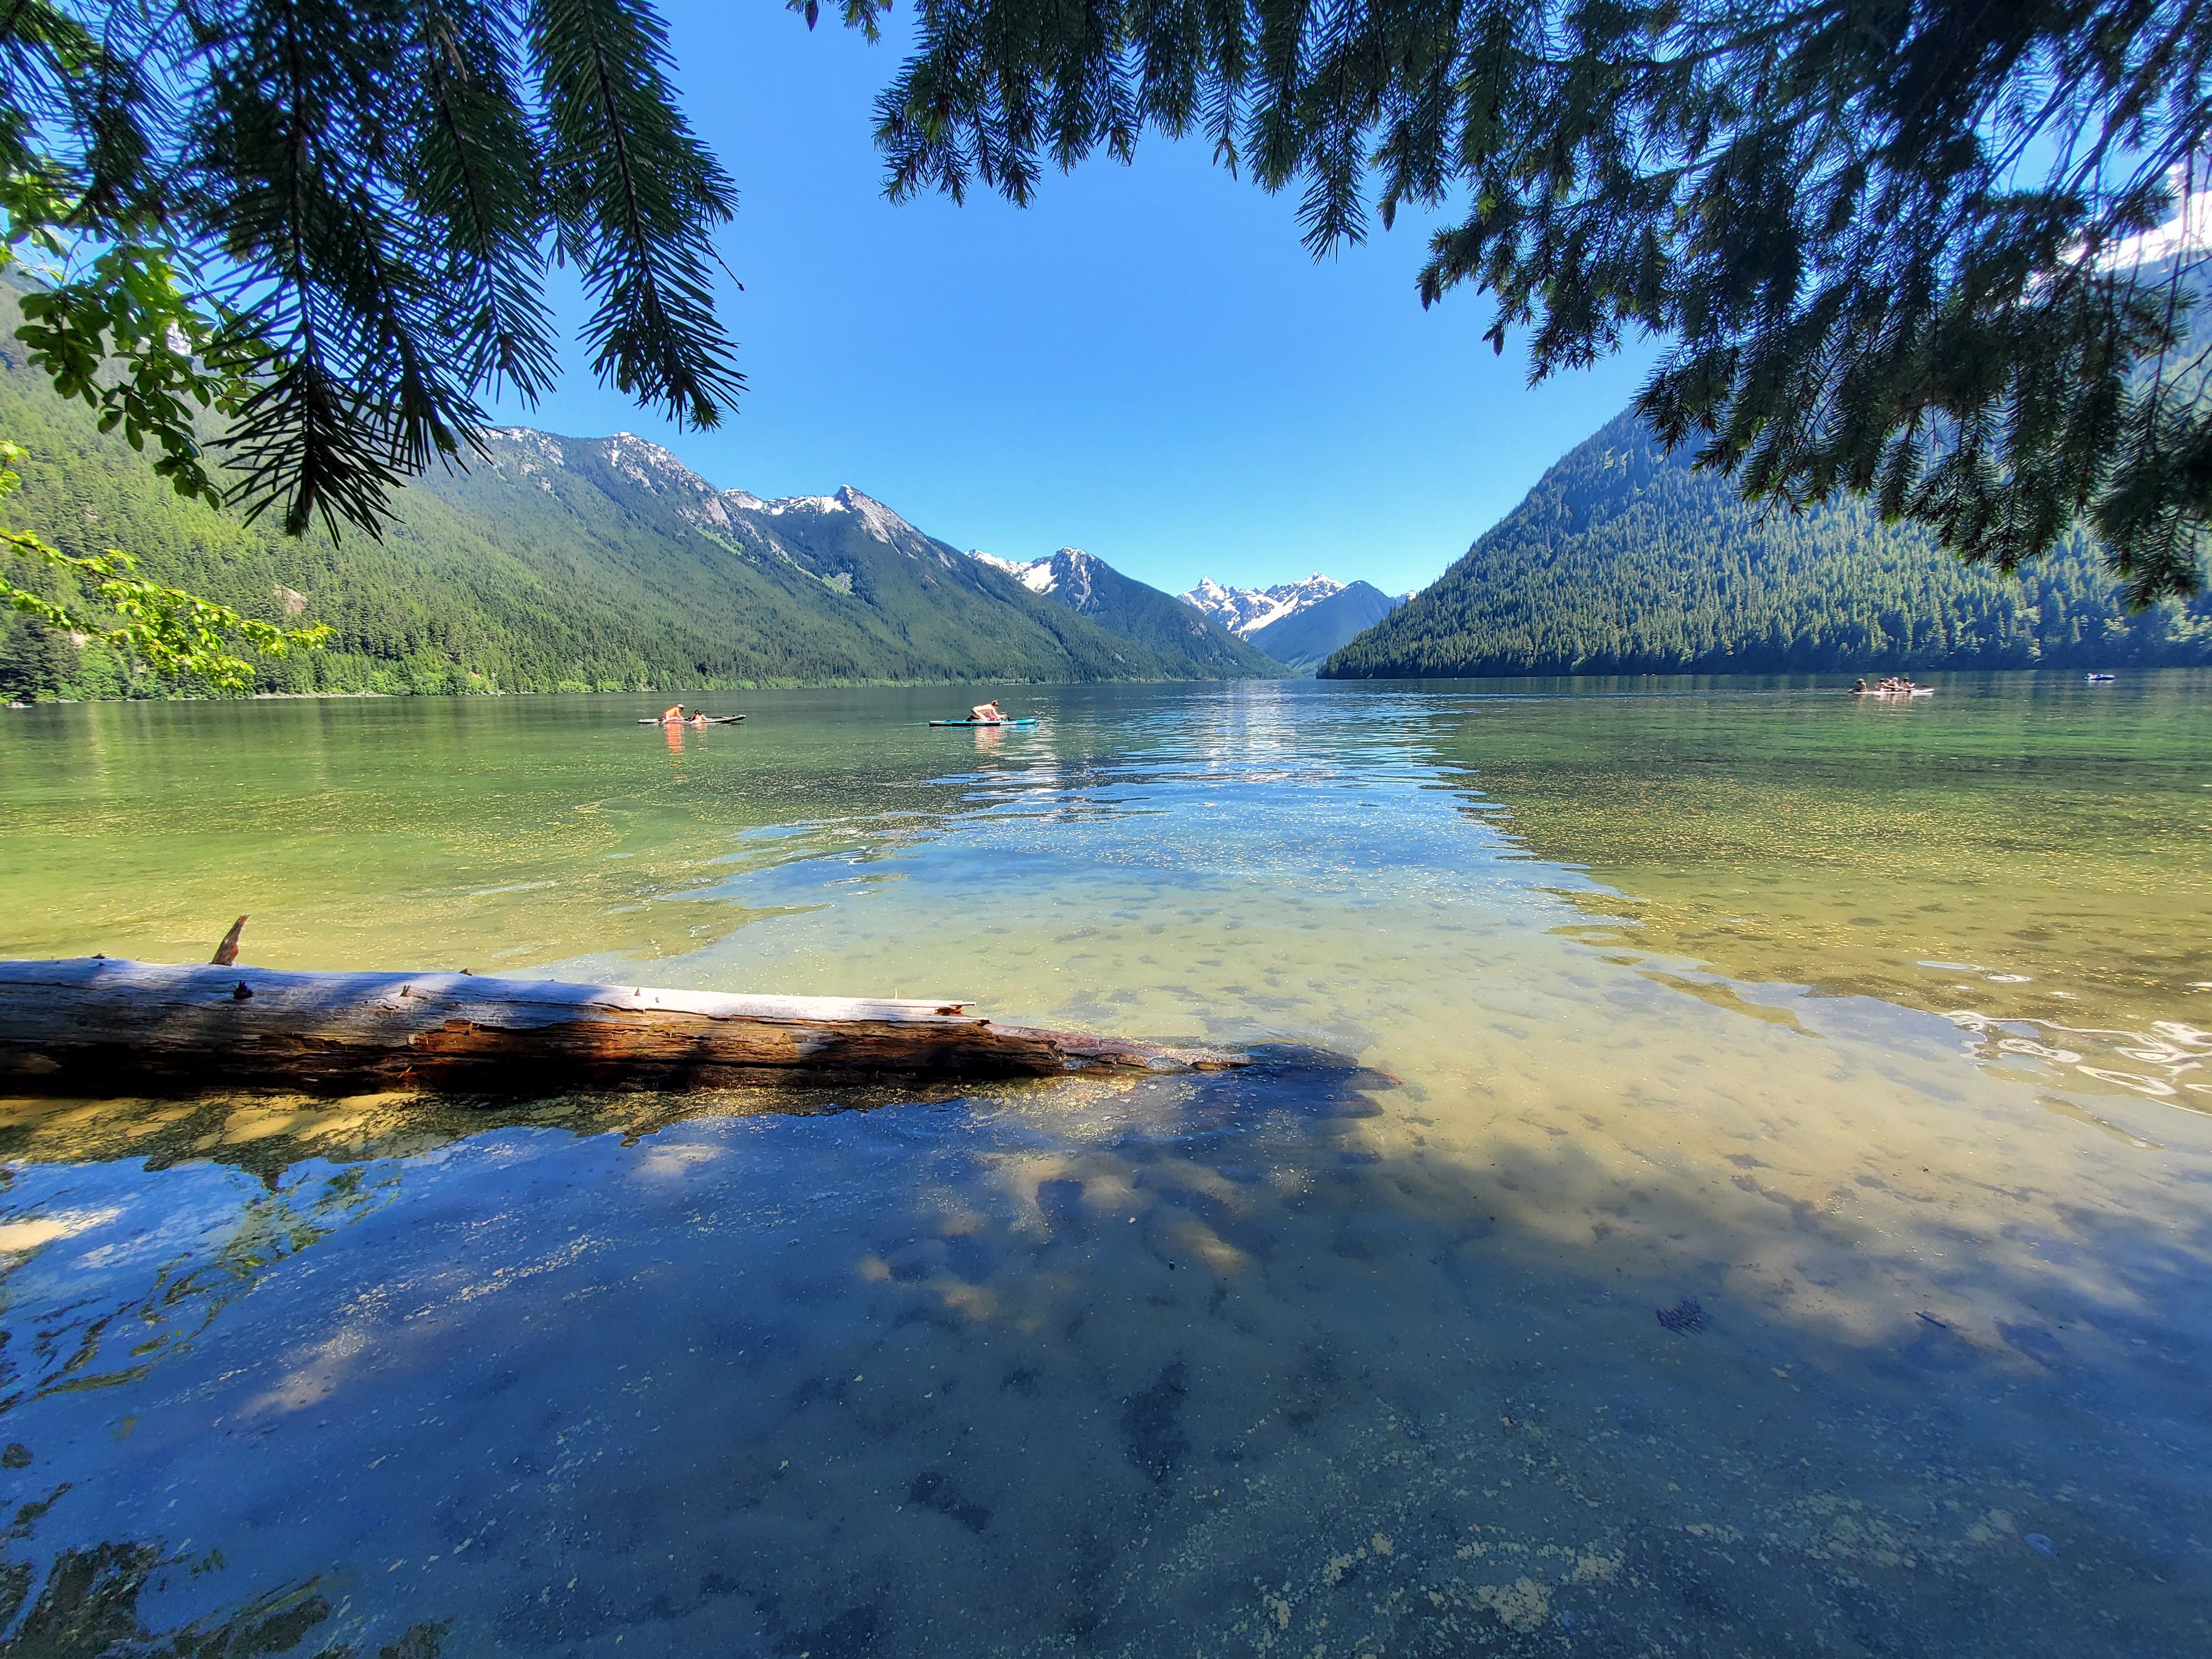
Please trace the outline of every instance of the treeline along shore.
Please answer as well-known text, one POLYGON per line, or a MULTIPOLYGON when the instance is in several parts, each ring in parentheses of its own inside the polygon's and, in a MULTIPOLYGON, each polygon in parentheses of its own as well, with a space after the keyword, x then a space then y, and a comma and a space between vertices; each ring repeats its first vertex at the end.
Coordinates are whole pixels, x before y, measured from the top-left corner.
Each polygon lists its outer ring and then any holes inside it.
MULTIPOLYGON (((936 683, 1049 684, 1264 678, 1293 672, 1190 608, 1119 575, 1115 607, 1036 592, 1000 567, 930 536, 857 489, 773 501, 711 485, 658 446, 630 435, 577 440, 519 428, 489 431, 465 471, 434 471, 399 493, 398 520, 380 540, 359 532, 288 539, 270 525, 178 497, 119 434, 102 434, 88 408, 60 398, 15 350, 0 351, 0 433, 27 451, 5 520, 76 556, 122 549, 141 560, 142 574, 276 623, 329 625, 327 647, 258 663, 257 692, 441 694, 731 689, 936 683)), ((176 695, 177 691, 94 642, 60 635, 14 611, 0 611, 0 691, 13 700, 176 695)), ((82 599, 68 572, 15 573, 63 599, 82 599)), ((0 343, 21 321, 14 291, 0 284, 0 343)))
MULTIPOLYGON (((1274 678, 1305 670, 1339 678, 2118 667, 2212 664, 2212 595, 2129 611, 2094 545, 2079 537, 2015 577, 1961 565, 1918 528, 1886 525, 1856 501, 1798 512, 1749 505, 1625 413, 1565 456, 1440 579, 1321 661, 1291 650, 1281 662, 1198 610, 1067 549, 1042 592, 1006 562, 967 556, 855 489, 773 501, 709 484, 657 446, 630 435, 575 440, 519 428, 493 431, 467 471, 433 474, 405 489, 388 534, 294 538, 173 493, 129 445, 10 356, 0 359, 0 433, 27 450, 9 520, 76 555, 120 548, 142 560, 143 574, 275 623, 330 625, 326 647, 258 661, 253 696, 434 695, 716 690, 932 684, 1056 684, 1274 678)), ((0 611, 0 693, 11 702, 205 695, 204 688, 162 681, 107 648, 0 611)), ((56 597, 78 599, 67 572, 43 572, 56 597)), ((0 337, 17 316, 13 292, 0 285, 0 337)))
POLYGON ((1825 504, 1802 512, 1743 501, 1723 477, 1693 469, 1687 449, 1669 455, 1633 414, 1622 414, 1552 467, 1525 499, 1431 586, 1330 657, 1319 671, 1325 678, 1460 678, 1704 672, 1826 672, 2192 665, 2212 663, 2212 594, 2170 600, 2130 613, 2095 546, 2080 536, 2013 577, 1960 563, 1917 526, 1886 524, 1863 501, 1825 504))

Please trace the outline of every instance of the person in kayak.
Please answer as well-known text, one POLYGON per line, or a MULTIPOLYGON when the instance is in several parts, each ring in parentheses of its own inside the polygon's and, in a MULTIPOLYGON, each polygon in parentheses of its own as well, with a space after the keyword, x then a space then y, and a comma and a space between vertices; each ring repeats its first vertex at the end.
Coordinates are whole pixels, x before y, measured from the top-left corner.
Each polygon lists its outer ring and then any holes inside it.
POLYGON ((1006 717, 994 699, 983 704, 971 708, 971 719, 979 723, 993 724, 1003 722, 1006 717))

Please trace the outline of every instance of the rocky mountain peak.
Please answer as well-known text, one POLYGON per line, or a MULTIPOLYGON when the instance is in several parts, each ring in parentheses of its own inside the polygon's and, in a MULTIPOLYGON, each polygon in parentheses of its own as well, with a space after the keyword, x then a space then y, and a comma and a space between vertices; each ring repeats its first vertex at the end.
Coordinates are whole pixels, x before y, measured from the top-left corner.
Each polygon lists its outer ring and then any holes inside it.
POLYGON ((1316 571, 1302 580, 1264 588, 1237 588, 1206 578, 1180 597, 1238 635, 1247 637, 1267 627, 1306 611, 1343 591, 1346 584, 1316 571))

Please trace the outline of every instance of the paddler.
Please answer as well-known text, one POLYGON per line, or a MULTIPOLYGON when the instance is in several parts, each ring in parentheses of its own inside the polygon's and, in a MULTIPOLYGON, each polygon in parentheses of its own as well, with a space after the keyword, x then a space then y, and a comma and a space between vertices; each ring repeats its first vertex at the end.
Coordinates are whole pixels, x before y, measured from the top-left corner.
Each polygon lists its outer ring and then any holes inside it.
POLYGON ((983 704, 971 708, 971 719, 978 724, 995 724, 1003 722, 1006 717, 994 699, 983 704))
POLYGON ((665 724, 675 723, 679 724, 683 723, 685 718, 684 707, 680 702, 664 710, 659 718, 660 721, 665 724))

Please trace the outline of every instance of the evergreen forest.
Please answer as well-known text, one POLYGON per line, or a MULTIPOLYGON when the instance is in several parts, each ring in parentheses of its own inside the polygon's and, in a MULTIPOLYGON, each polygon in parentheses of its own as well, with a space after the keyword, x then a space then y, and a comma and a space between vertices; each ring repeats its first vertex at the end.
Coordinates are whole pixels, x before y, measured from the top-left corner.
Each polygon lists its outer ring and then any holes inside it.
MULTIPOLYGON (((400 493, 398 518, 380 541, 359 532, 294 538, 177 495, 118 434, 100 434, 90 410, 58 398, 6 337, 16 319, 12 292, 0 291, 0 434, 26 447, 21 489, 0 507, 0 519, 77 556, 119 547, 142 560, 142 574, 271 622, 331 625, 328 647, 258 664, 257 692, 416 694, 744 688, 762 685, 950 681, 1068 682, 1204 678, 1254 672, 1250 665, 1126 638, 920 531, 857 491, 774 503, 709 485, 657 446, 630 436, 575 441, 520 428, 495 431, 466 473, 434 472, 400 493)), ((10 700, 163 696, 200 690, 167 683, 94 641, 74 641, 13 611, 0 611, 0 689, 10 700)), ((75 599, 68 572, 15 570, 13 578, 75 599)))
POLYGON ((2078 535, 2013 577, 1960 563, 1917 526, 1885 524, 1863 503, 1848 500, 1801 513, 1744 502, 1723 477, 1692 470, 1686 449, 1670 456, 1632 414, 1623 414, 1553 465, 1522 501, 1425 591, 1337 652, 1319 671, 1322 678, 1425 678, 1734 672, 1881 672, 1932 669, 2097 668, 2212 663, 2212 595, 2168 600, 2130 615, 2095 548, 2078 535))

